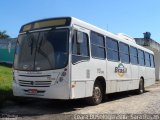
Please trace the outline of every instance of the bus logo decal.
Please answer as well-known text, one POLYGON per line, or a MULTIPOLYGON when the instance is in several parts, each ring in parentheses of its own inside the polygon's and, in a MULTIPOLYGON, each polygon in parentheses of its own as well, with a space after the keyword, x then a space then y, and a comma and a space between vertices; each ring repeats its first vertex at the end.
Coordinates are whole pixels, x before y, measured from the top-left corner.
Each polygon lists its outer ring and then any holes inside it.
POLYGON ((126 69, 122 63, 121 63, 117 66, 119 67, 115 67, 115 73, 119 73, 117 74, 121 77, 123 77, 125 72, 126 74, 127 72, 127 67, 126 69))

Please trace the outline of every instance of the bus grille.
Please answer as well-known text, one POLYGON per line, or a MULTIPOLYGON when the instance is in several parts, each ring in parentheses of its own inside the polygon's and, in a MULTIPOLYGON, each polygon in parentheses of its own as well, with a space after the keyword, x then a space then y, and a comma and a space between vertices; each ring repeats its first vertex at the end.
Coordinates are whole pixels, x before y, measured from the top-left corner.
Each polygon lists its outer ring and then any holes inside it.
POLYGON ((50 87, 52 81, 29 81, 23 80, 19 80, 19 84, 20 86, 31 87, 50 87))

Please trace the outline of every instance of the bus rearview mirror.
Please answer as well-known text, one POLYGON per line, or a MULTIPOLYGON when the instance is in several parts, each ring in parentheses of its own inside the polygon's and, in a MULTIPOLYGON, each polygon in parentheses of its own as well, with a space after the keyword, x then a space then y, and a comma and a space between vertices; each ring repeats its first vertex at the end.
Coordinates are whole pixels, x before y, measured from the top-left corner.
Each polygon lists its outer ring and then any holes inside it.
POLYGON ((79 31, 77 33, 77 43, 83 43, 83 33, 79 31))

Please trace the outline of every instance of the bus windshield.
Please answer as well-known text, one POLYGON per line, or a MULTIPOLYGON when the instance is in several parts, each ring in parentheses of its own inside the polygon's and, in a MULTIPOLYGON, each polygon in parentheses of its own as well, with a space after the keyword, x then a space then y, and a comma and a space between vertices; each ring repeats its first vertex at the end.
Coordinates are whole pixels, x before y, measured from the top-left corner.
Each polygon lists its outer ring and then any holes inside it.
POLYGON ((54 29, 49 31, 33 32, 20 35, 19 35, 16 48, 15 55, 14 65, 14 69, 28 71, 35 71, 50 70, 63 68, 67 65, 68 61, 68 48, 69 30, 67 29, 54 29))

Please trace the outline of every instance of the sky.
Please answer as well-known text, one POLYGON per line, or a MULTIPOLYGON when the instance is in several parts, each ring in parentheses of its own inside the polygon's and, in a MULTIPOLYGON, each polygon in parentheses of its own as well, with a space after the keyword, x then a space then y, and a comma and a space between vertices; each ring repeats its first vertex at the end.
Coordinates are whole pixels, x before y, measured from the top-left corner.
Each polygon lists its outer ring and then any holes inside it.
POLYGON ((143 37, 144 32, 151 32, 151 38, 160 43, 160 0, 1 0, 0 7, 0 31, 6 30, 9 35, 13 38, 17 37, 21 26, 26 23, 40 19, 63 16, 72 16, 85 21, 113 33, 124 33, 134 38, 139 38, 143 37))

